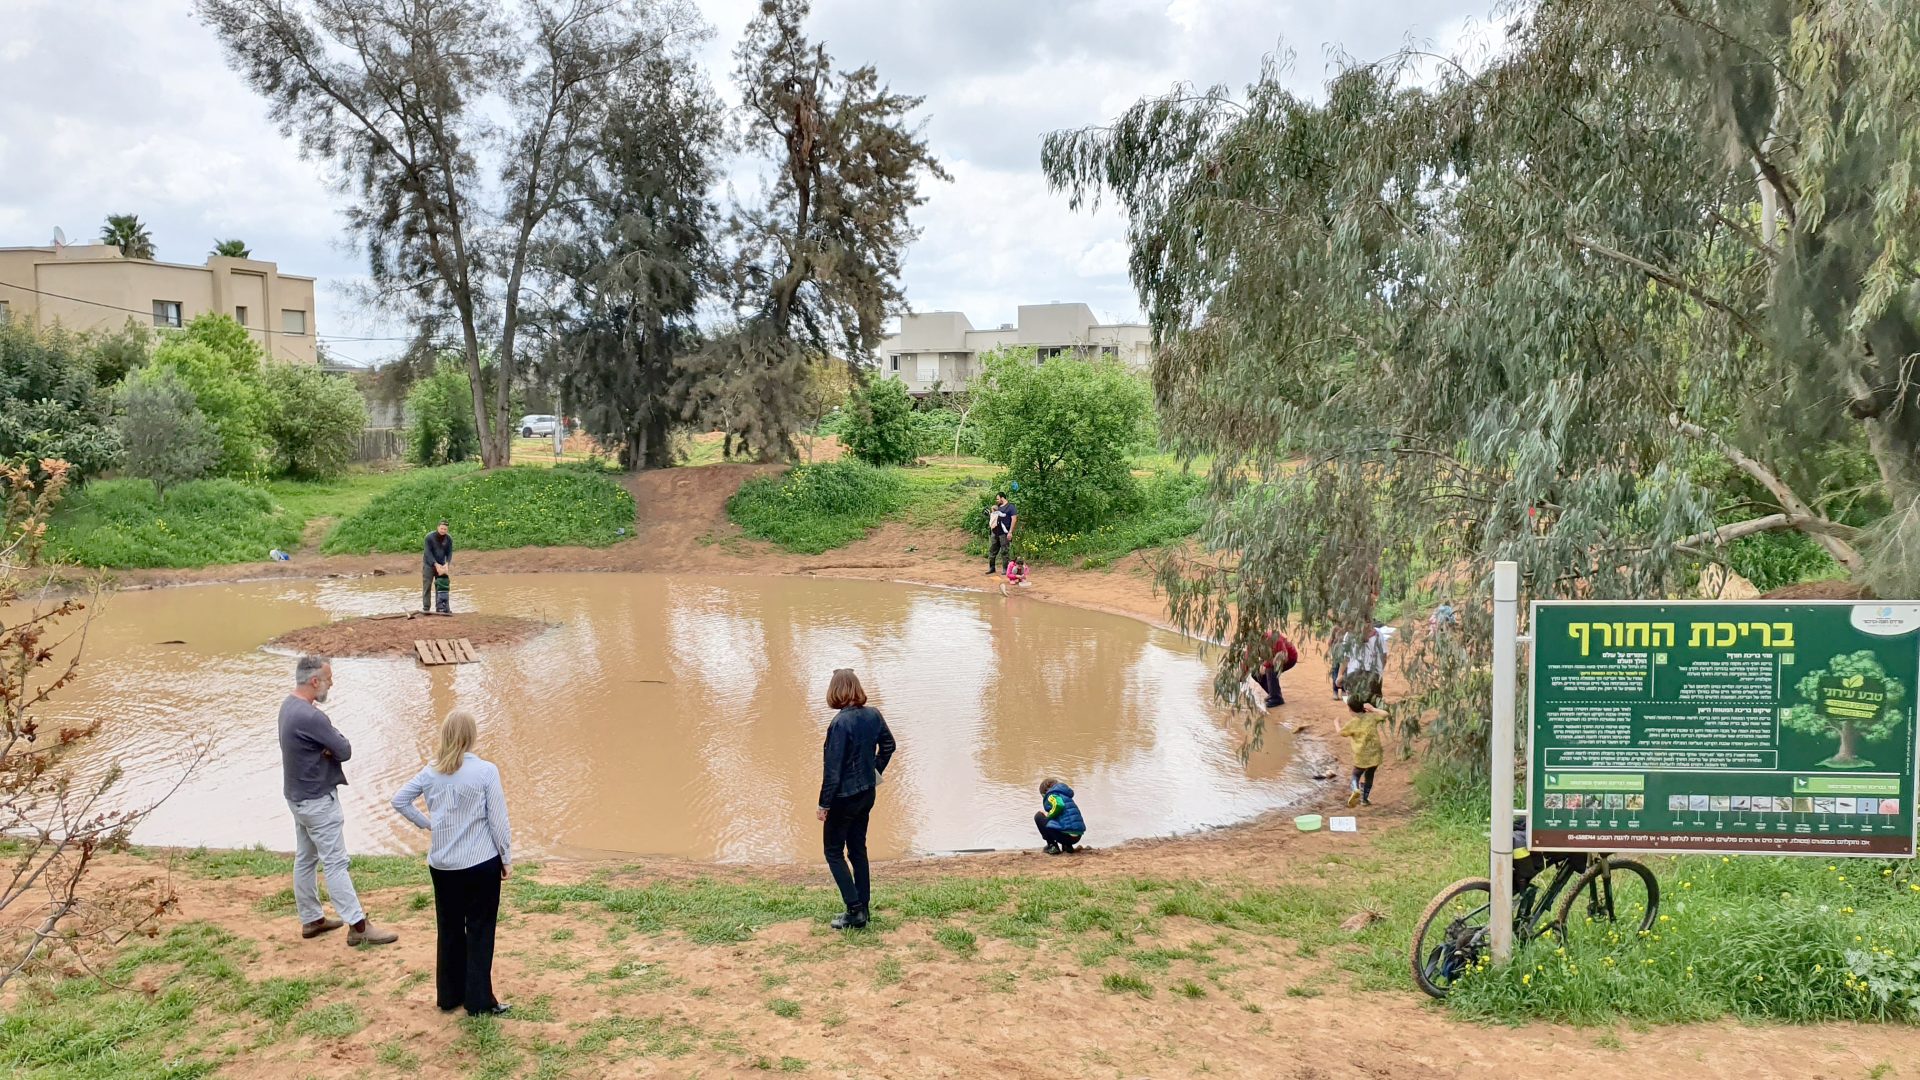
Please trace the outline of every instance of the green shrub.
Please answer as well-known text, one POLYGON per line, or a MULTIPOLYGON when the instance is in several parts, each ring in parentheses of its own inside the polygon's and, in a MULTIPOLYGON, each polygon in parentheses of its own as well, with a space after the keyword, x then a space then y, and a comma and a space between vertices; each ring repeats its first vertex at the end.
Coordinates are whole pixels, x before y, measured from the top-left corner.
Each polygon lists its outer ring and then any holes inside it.
POLYGON ((198 406, 219 439, 221 449, 214 471, 228 477, 256 477, 265 471, 271 445, 264 429, 271 406, 261 371, 262 350, 239 324, 225 314, 206 314, 193 319, 184 330, 163 335, 149 366, 135 378, 150 379, 170 371, 192 390, 198 406))
POLYGON ((37 465, 38 460, 54 458, 67 460, 77 481, 112 466, 121 456, 121 442, 110 422, 111 397, 96 381, 93 361, 82 338, 57 328, 41 334, 26 324, 0 323, 0 459, 24 460, 37 465))
POLYGON ((751 479, 728 502, 728 516, 750 536, 772 542, 788 550, 811 555, 853 542, 907 503, 907 488, 898 472, 850 460, 836 462, 795 467, 782 476, 762 476, 751 479))
POLYGON ((1785 530, 1744 537, 1729 546, 1728 560, 1733 570, 1749 581, 1762 593, 1803 581, 1828 579, 1844 576, 1841 567, 1812 537, 1804 533, 1785 530))
POLYGON ((1131 471, 1132 454, 1151 427, 1151 397, 1143 381, 1112 361, 1060 357, 1036 364, 1031 350, 996 350, 985 357, 986 371, 975 393, 981 452, 988 460, 1004 465, 1023 491, 1021 509, 1059 533, 1082 532, 1137 508, 1140 496, 1131 471))
POLYGON ((975 418, 950 408, 929 408, 915 411, 913 415, 918 451, 921 456, 977 456, 980 452, 979 428, 975 418))
POLYGON ((160 369, 150 377, 131 380, 122 389, 116 427, 126 451, 126 473, 152 483, 157 497, 164 500, 167 487, 205 477, 219 458, 221 447, 217 436, 198 407, 193 392, 169 369, 160 369))
POLYGON ((877 378, 854 390, 844 410, 846 417, 842 439, 850 453, 860 460, 875 465, 907 465, 916 460, 920 447, 911 400, 902 381, 891 378, 877 378))
POLYGON ((310 367, 287 364, 269 365, 263 382, 271 405, 264 431, 271 441, 275 472, 305 479, 325 478, 340 475, 352 460, 361 433, 366 425, 366 408, 360 393, 351 380, 310 367))
POLYGON ((632 496, 618 484, 594 470, 525 466, 480 472, 468 465, 431 470, 397 483, 337 526, 323 547, 328 554, 419 551, 426 533, 441 519, 450 521, 457 553, 462 550, 492 550, 526 546, 607 546, 632 533, 636 514, 632 496))
POLYGON ((303 518, 279 505, 265 490, 226 479, 199 480, 170 488, 163 505, 151 483, 140 479, 93 481, 69 499, 51 529, 52 548, 60 558, 85 565, 118 568, 188 568, 220 563, 265 560, 273 548, 291 549, 299 545, 304 525, 303 518))
POLYGON ((407 395, 408 459, 415 464, 428 467, 466 461, 478 453, 479 441, 473 413, 471 381, 463 365, 456 361, 443 361, 431 375, 416 382, 407 395))
MULTIPOLYGON (((1075 529, 1061 526, 1049 517, 1047 504, 1028 497, 1025 487, 1009 495, 1020 513, 1012 545, 1013 553, 1029 560, 1057 564, 1080 563, 1092 568, 1108 565, 1114 559, 1137 550, 1176 543, 1197 532, 1205 517, 1196 502, 1206 482, 1193 474, 1162 471, 1138 485, 1136 501, 1127 510, 1114 512, 1090 527, 1075 529)), ((993 491, 1008 489, 1007 477, 1000 477, 990 490, 966 506, 960 525, 978 538, 977 546, 983 545, 988 531, 987 511, 993 504, 993 491)))

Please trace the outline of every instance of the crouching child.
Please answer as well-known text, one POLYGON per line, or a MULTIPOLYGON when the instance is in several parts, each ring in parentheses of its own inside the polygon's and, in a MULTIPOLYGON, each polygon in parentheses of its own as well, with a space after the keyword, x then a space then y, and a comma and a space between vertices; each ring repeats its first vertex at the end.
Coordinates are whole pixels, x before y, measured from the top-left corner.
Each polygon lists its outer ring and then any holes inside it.
POLYGON ((1073 853, 1085 832, 1084 820, 1074 800, 1074 792, 1062 779, 1049 777, 1040 783, 1040 791, 1043 797, 1043 810, 1035 814, 1035 823, 1045 844, 1047 854, 1073 853))

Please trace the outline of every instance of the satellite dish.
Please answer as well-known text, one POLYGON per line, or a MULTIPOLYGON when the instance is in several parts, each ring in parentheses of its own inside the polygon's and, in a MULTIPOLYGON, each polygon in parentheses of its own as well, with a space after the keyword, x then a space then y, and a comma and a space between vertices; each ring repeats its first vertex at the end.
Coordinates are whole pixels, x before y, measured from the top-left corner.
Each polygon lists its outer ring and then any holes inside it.
POLYGON ((58 247, 66 245, 66 236, 63 229, 59 226, 55 226, 53 236, 53 245, 58 247))

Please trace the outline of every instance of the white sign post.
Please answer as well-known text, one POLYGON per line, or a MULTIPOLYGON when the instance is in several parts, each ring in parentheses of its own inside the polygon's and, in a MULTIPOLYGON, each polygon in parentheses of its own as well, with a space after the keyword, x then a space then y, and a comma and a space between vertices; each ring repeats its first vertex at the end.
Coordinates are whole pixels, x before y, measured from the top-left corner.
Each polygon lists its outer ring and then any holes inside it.
POLYGON ((1491 812, 1490 829, 1490 879, 1492 884, 1490 927, 1492 959, 1497 966, 1509 962, 1513 945, 1513 773, 1518 630, 1518 566, 1513 561, 1495 563, 1493 589, 1492 695, 1490 745, 1491 812))

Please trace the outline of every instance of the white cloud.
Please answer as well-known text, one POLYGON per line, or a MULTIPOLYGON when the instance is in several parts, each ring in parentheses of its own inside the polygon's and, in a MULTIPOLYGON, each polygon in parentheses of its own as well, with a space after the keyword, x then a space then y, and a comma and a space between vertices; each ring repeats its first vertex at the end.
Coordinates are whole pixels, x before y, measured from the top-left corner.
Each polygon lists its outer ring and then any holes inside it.
MULTIPOLYGON (((1215 0, 818 0, 811 28, 844 68, 872 62, 896 90, 925 96, 926 133, 955 182, 931 184, 915 221, 923 232, 905 262, 905 290, 915 310, 961 309, 979 326, 1011 320, 1019 303, 1080 299, 1107 317, 1138 318, 1138 302, 1126 277, 1125 220, 1111 211, 1074 213, 1047 188, 1038 166, 1040 140, 1049 130, 1103 122, 1142 96, 1164 92, 1178 82, 1239 88, 1256 78, 1262 57, 1285 43, 1298 57, 1287 78, 1298 92, 1312 92, 1325 78, 1330 45, 1370 59, 1412 40, 1435 40, 1443 50, 1487 39, 1489 0, 1379 0, 1366 4, 1215 0)), ((150 224, 162 259, 199 260, 216 237, 239 236, 286 271, 323 279, 318 326, 326 335, 402 335, 405 329, 360 306, 349 293, 365 274, 321 164, 307 161, 266 119, 266 106, 228 69, 213 34, 194 20, 187 0, 7 0, 7 37, 0 41, 0 65, 7 73, 9 108, 0 115, 0 245, 43 243, 58 223, 75 239, 93 236, 108 212, 134 211, 150 224), (112 46, 98 47, 102 26, 113 27, 112 46)), ((711 81, 731 101, 732 50, 757 0, 700 0, 717 33, 701 52, 711 81)), ((335 341, 336 352, 362 361, 390 354, 397 343, 335 341)), ((745 163, 732 177, 744 195, 755 188, 745 163)))

